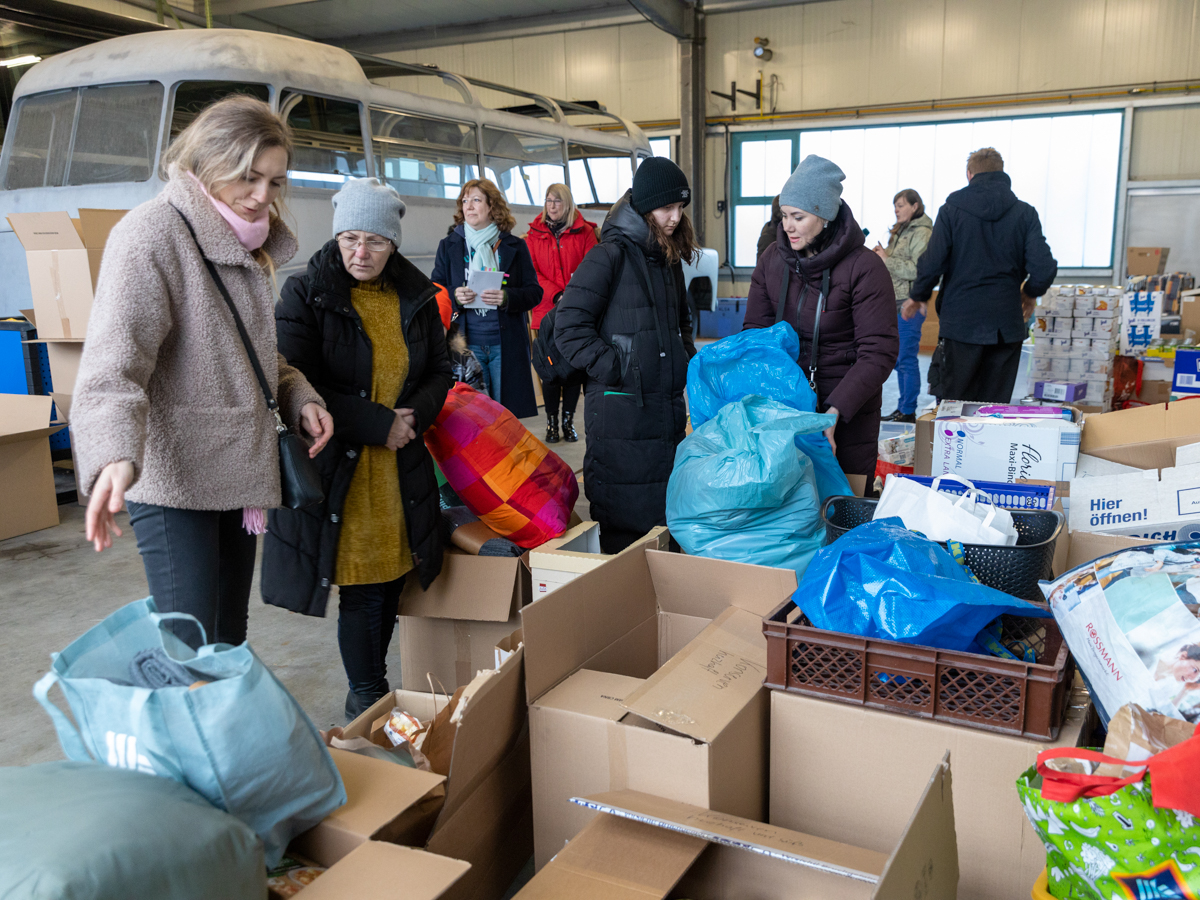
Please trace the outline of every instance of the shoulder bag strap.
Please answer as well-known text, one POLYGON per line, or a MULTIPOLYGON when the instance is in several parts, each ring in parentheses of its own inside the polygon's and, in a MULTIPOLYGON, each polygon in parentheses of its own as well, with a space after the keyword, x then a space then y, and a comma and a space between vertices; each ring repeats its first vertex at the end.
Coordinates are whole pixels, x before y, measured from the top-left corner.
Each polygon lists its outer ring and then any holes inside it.
POLYGON ((830 271, 826 269, 822 274, 821 288, 818 298, 814 316, 813 331, 810 353, 809 366, 809 385, 815 394, 817 390, 816 379, 820 323, 825 303, 829 293, 831 280, 830 271))
POLYGON ((283 422, 275 399, 240 315, 229 293, 214 264, 207 256, 200 245, 193 227, 185 215, 176 207, 172 206, 182 219, 193 239, 204 263, 218 290, 229 309, 266 402, 268 408, 275 417, 277 431, 282 434, 287 432, 287 427, 283 422))
POLYGON ((790 282, 790 269, 785 259, 783 267, 783 274, 777 296, 776 305, 775 324, 777 325, 784 320, 786 308, 787 294, 790 282))

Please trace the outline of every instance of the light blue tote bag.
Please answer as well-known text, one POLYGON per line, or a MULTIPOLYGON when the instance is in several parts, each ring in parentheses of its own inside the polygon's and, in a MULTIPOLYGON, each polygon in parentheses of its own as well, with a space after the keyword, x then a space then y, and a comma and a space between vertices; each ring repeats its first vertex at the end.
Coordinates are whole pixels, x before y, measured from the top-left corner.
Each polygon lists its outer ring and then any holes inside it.
POLYGON ((315 726, 294 699, 247 645, 209 644, 197 619, 184 613, 159 614, 151 597, 117 610, 53 657, 52 669, 34 686, 34 695, 51 717, 64 752, 71 760, 91 760, 170 778, 189 786, 215 806, 241 819, 262 838, 268 867, 276 865, 291 838, 315 825, 347 800, 342 780, 315 726), (152 689, 130 685, 130 662, 138 652, 159 647, 203 684, 152 689), (205 645, 196 652, 160 625, 173 618, 193 622, 205 645), (78 729, 48 697, 48 691, 58 681, 75 717, 78 729))

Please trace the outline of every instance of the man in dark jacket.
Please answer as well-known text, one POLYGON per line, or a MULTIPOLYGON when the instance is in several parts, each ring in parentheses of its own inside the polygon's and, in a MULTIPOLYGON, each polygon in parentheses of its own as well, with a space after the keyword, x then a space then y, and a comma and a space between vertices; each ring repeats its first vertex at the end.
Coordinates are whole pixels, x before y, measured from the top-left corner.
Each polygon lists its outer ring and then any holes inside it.
POLYGON ((930 242, 918 265, 917 276, 901 314, 908 318, 927 303, 939 279, 944 279, 937 303, 942 350, 940 384, 930 385, 936 397, 960 400, 1008 403, 1012 397, 1023 342, 1028 334, 1026 322, 1038 297, 1045 293, 1057 273, 1057 264, 1044 237, 1036 209, 1015 197, 1000 154, 991 147, 972 152, 967 163, 968 187, 950 194, 937 215, 930 242))

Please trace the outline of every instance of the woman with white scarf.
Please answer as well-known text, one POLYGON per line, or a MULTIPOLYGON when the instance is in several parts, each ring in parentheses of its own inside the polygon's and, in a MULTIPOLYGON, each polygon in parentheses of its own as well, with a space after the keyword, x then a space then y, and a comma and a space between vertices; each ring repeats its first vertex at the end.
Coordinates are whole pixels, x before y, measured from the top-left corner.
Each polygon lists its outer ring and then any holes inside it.
POLYGON ((528 314, 542 299, 542 291, 526 243, 511 234, 516 222, 501 191, 488 179, 469 180, 458 196, 454 228, 439 244, 431 279, 446 289, 456 304, 451 329, 460 331, 482 366, 487 393, 520 418, 537 415, 530 363, 528 314), (467 286, 470 271, 503 273, 503 287, 476 292, 467 286))

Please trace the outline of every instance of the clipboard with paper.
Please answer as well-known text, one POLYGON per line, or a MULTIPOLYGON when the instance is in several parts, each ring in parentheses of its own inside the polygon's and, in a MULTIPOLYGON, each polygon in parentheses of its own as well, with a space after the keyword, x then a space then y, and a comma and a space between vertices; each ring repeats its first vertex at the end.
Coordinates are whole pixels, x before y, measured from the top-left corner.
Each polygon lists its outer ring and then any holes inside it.
POLYGON ((466 273, 466 286, 476 294, 475 299, 462 307, 466 309, 478 309, 483 310, 496 309, 496 306, 485 303, 482 299, 483 292, 489 290, 502 290, 505 273, 500 271, 484 271, 468 269, 466 273))

